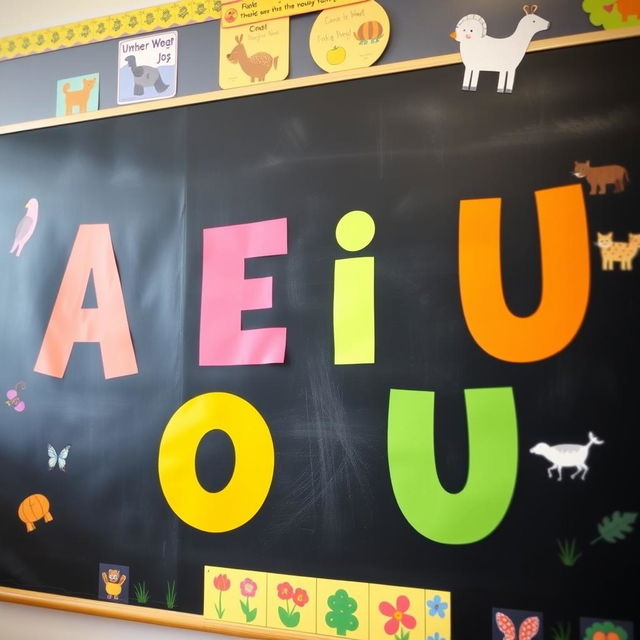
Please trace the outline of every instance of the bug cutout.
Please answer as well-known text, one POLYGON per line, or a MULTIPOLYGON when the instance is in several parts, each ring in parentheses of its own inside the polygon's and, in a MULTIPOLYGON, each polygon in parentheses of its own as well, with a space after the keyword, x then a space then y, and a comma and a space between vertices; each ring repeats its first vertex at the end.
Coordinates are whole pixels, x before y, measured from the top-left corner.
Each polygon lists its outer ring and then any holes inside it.
POLYGON ((7 400, 5 402, 8 406, 12 408, 17 412, 23 412, 26 408, 26 403, 19 397, 19 392, 26 388, 26 383, 21 381, 15 384, 14 388, 10 389, 6 392, 6 396, 7 400))

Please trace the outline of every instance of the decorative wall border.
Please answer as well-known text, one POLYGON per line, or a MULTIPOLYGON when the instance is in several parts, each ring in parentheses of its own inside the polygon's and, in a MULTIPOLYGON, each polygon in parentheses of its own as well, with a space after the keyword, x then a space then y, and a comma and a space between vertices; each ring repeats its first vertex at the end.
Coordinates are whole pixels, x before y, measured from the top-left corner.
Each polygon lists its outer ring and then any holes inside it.
POLYGON ((129 11, 124 13, 100 17, 0 38, 0 62, 7 60, 128 36, 219 19, 221 14, 221 0, 180 0, 180 1, 129 11))

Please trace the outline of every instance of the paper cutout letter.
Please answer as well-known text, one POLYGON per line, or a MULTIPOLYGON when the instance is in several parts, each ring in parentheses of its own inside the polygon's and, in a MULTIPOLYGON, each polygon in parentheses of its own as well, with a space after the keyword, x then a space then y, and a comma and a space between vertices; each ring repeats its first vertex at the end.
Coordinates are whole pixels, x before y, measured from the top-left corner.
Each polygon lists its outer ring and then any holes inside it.
MULTIPOLYGON (((363 364, 375 362, 375 319, 374 296, 374 257, 359 257, 335 260, 333 317, 335 364, 363 364)), ((347 251, 358 251, 368 246, 375 234, 375 223, 369 214, 363 211, 351 211, 343 216, 336 227, 336 237, 340 246, 347 251)))
POLYGON ((266 328, 247 330, 241 330, 241 311, 272 308, 272 278, 244 279, 244 260, 248 258, 287 254, 287 218, 277 219, 252 223, 203 229, 203 266, 199 366, 247 365, 285 362, 286 328, 266 328))
POLYGON ((460 201, 459 252, 459 269, 460 289, 464 316, 470 333, 481 348, 494 357, 511 362, 532 362, 550 357, 564 349, 574 338, 581 326, 588 304, 590 284, 590 268, 588 226, 583 194, 579 184, 535 191, 540 237, 542 282, 542 294, 538 309, 528 317, 518 317, 511 313, 505 301, 502 286, 500 239, 501 198, 465 200, 460 201))
POLYGON ((211 533, 227 532, 240 527, 254 517, 266 499, 273 478, 275 455, 269 427, 259 412, 247 400, 229 393, 215 392, 200 395, 184 403, 170 419, 161 439, 158 461, 158 470, 161 487, 169 506, 180 519, 194 528, 211 533), (196 454, 200 442, 207 433, 216 429, 226 432, 235 447, 235 467, 231 478, 226 486, 218 492, 210 492, 204 489, 198 479, 196 469, 196 454))
POLYGON ((39 373, 59 378, 63 377, 75 342, 99 342, 100 346, 105 379, 137 374, 138 370, 127 318, 125 305, 108 224, 80 224, 34 370, 39 373), (97 303, 97 308, 82 308, 89 278, 92 273, 97 303))
POLYGON ((494 38, 487 35, 487 26, 485 20, 477 14, 470 14, 463 17, 456 26, 456 30, 449 35, 460 43, 460 54, 465 67, 462 90, 476 91, 480 71, 499 72, 497 93, 512 93, 516 69, 522 60, 532 38, 536 33, 549 28, 550 22, 536 14, 537 5, 524 5, 525 16, 521 19, 511 36, 504 38, 494 38))
POLYGON ((401 511, 411 526, 422 535, 434 541, 445 544, 470 544, 485 538, 500 524, 508 509, 514 492, 518 462, 518 432, 512 388, 465 389, 469 440, 469 465, 466 485, 460 492, 453 494, 442 487, 437 473, 434 442, 434 392, 394 389, 390 391, 388 426, 388 458, 393 491, 401 511))

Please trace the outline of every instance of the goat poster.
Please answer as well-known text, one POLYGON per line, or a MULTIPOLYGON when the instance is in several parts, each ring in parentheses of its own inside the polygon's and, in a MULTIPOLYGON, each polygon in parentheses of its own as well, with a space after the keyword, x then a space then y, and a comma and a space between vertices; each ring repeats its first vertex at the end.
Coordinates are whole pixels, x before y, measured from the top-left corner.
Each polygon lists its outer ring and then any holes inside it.
POLYGON ((224 29, 220 31, 219 83, 221 88, 226 89, 259 83, 283 80, 289 75, 289 27, 290 19, 285 17, 230 29, 224 29))
POLYGON ((118 47, 118 76, 117 103, 121 105, 152 100, 156 100, 175 96, 177 89, 177 70, 178 34, 176 30, 169 32, 161 32, 120 41, 118 47))

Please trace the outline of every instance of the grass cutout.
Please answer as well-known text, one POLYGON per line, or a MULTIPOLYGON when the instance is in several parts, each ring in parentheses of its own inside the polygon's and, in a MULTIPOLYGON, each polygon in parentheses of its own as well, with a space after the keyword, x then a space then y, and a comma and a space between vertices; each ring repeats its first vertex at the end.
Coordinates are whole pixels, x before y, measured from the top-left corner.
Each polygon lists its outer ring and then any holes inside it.
POLYGON ((171 581, 172 582, 167 581, 166 604, 168 609, 174 609, 176 600, 176 595, 175 580, 171 581))
POLYGON ((571 625, 569 622, 563 623, 559 622, 553 627, 551 631, 552 635, 552 640, 571 640, 571 625))
POLYGON ((563 565, 570 567, 574 566, 579 558, 582 556, 582 553, 577 553, 576 544, 576 539, 571 540, 567 539, 565 540, 557 540, 559 551, 558 556, 563 565))
POLYGON ((136 600, 138 604, 145 604, 149 602, 150 597, 150 593, 145 582, 143 581, 135 584, 134 589, 134 593, 136 600))

